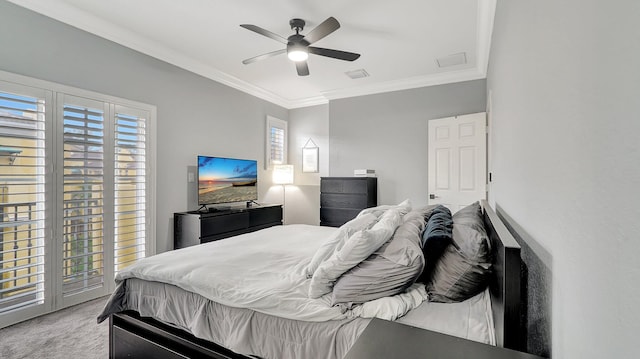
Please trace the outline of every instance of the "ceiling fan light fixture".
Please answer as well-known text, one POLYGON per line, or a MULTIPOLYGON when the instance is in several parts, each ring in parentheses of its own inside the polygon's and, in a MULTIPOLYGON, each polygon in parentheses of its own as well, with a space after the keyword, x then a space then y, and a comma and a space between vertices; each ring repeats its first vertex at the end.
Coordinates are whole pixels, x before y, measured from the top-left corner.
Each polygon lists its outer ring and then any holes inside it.
POLYGON ((306 61, 308 58, 308 51, 306 47, 299 44, 292 44, 287 47, 287 55, 290 60, 295 62, 306 61))
POLYGON ((289 51, 288 54, 288 58, 293 61, 296 62, 304 61, 308 59, 308 53, 304 51, 300 50, 296 50, 294 51, 289 51))

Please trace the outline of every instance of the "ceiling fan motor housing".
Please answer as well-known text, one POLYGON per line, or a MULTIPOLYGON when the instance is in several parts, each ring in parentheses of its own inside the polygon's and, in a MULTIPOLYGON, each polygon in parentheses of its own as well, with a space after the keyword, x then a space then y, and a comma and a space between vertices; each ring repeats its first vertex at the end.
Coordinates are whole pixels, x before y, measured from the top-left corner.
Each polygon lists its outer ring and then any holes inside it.
POLYGON ((304 20, 297 18, 293 18, 295 19, 291 19, 289 23, 291 27, 291 29, 296 31, 296 33, 303 30, 305 25, 306 24, 304 20))
MULTIPOLYGON (((296 34, 291 35, 287 39, 288 42, 287 47, 287 53, 289 54, 293 52, 301 52, 308 53, 309 41, 304 40, 304 35, 302 35, 298 32, 302 31, 305 25, 305 21, 298 18, 293 18, 290 22, 291 29, 296 31, 296 34)), ((306 60, 306 57, 304 57, 300 60, 306 60)))

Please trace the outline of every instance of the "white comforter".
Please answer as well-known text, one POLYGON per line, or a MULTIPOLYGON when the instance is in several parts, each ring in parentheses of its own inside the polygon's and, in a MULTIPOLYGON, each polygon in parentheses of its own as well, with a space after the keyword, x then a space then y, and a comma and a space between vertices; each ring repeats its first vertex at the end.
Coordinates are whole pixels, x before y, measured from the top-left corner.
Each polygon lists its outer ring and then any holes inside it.
POLYGON ((330 306, 330 293, 318 299, 308 299, 309 281, 304 274, 304 269, 317 249, 331 234, 336 228, 303 225, 274 226, 263 230, 205 244, 168 252, 146 258, 118 273, 116 281, 132 278, 168 283, 228 306, 251 309, 260 312, 285 318, 306 321, 323 321, 359 317, 395 320, 427 299, 424 285, 415 284, 406 293, 369 302, 346 311, 330 306))

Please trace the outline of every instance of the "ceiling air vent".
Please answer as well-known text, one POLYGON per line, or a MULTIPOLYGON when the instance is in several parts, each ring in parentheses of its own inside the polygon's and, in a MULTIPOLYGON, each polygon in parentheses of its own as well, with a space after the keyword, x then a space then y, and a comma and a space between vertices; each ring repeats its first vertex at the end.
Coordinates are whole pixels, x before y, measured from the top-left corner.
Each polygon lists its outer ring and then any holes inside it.
POLYGON ((437 63, 440 68, 448 67, 465 64, 467 63, 466 55, 465 51, 460 53, 455 54, 447 56, 446 56, 436 59, 437 63))
POLYGON ((368 77, 370 76, 367 71, 366 71, 363 69, 357 69, 359 70, 355 70, 346 72, 344 73, 352 79, 356 79, 368 77))

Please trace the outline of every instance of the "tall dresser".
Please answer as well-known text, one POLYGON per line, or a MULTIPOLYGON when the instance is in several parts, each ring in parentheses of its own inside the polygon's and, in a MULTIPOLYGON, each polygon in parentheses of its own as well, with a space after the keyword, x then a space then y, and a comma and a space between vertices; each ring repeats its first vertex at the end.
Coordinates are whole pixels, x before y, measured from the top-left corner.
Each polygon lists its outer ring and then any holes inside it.
POLYGON ((320 188, 320 225, 338 227, 355 217, 363 208, 373 207, 377 205, 377 178, 373 177, 322 177, 320 188))

